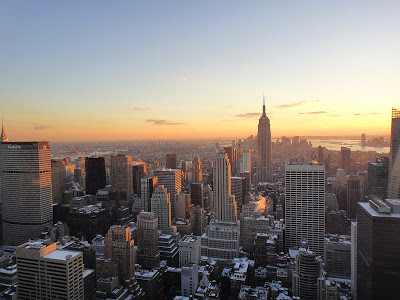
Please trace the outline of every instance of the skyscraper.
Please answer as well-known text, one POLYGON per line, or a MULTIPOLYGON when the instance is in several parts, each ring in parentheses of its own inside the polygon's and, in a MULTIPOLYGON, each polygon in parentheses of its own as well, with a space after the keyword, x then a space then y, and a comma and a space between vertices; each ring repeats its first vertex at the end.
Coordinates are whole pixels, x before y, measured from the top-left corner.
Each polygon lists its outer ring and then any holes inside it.
POLYGON ((63 200, 64 195, 65 187, 66 176, 65 163, 63 159, 52 159, 51 162, 52 183, 52 187, 53 203, 61 203, 63 200))
POLYGON ((224 221, 237 221, 237 210, 235 198, 234 196, 231 196, 231 170, 229 161, 226 153, 218 153, 216 159, 214 163, 213 174, 213 181, 214 215, 217 220, 224 221))
POLYGON ((111 164, 111 186, 113 190, 119 191, 122 195, 121 199, 130 200, 133 195, 133 177, 132 158, 123 154, 119 154, 117 155, 111 156, 110 160, 111 164))
POLYGON ((321 256, 324 255, 325 217, 325 169, 324 165, 300 164, 290 164, 285 166, 285 188, 286 186, 285 201, 286 231, 285 230, 286 242, 286 249, 298 249, 303 241, 307 240, 310 250, 321 256))
POLYGON ((350 219, 356 219, 356 215, 357 203, 360 202, 361 198, 361 181, 359 176, 355 175, 350 175, 347 179, 347 217, 350 219))
POLYGON ((132 167, 133 171, 133 192, 139 197, 141 197, 141 179, 145 178, 148 174, 147 168, 145 163, 140 160, 134 162, 132 167))
POLYGON ((160 260, 160 256, 158 250, 158 220, 155 216, 153 212, 140 212, 137 219, 137 242, 138 252, 137 254, 138 262, 143 268, 151 270, 153 268, 158 267, 160 260))
POLYGON ((166 154, 166 168, 169 169, 177 169, 177 156, 174 152, 173 154, 166 154))
POLYGON ((44 300, 63 299, 84 300, 84 290, 83 273, 84 269, 82 252, 66 250, 58 250, 56 243, 45 243, 41 241, 33 241, 21 245, 17 247, 16 252, 18 279, 18 285, 17 289, 18 299, 22 300, 39 299, 44 300))
POLYGON ((164 232, 168 230, 171 225, 171 206, 170 195, 165 187, 161 185, 154 190, 151 200, 151 210, 154 214, 158 221, 158 228, 164 232))
POLYGON ((105 187, 106 185, 106 178, 105 161, 104 157, 86 157, 85 160, 86 185, 86 193, 89 194, 96 195, 97 191, 105 187))
POLYGON ((358 295, 357 299, 367 300, 378 299, 398 299, 398 294, 394 292, 398 288, 400 281, 400 236, 399 232, 400 220, 400 200, 396 199, 388 199, 384 201, 376 199, 366 202, 358 202, 357 219, 357 287, 358 295))
POLYGON ((347 147, 341 147, 341 168, 346 170, 346 173, 349 174, 351 173, 351 149, 347 147))
POLYGON ((161 170, 157 170, 153 171, 153 176, 159 177, 158 178, 158 183, 159 185, 163 185, 167 190, 167 191, 170 195, 171 200, 171 204, 172 218, 176 217, 175 216, 175 204, 176 194, 181 191, 182 187, 182 171, 179 169, 163 169, 161 170))
POLYGON ((399 152, 400 144, 400 110, 392 108, 392 117, 391 130, 390 155, 389 174, 388 197, 394 199, 400 198, 400 150, 399 152))
POLYGON ((50 146, 48 142, 0 142, 0 173, 3 223, 3 236, 5 244, 16 246, 26 242, 29 238, 35 238, 39 236, 45 228, 52 225, 52 199, 50 146))
POLYGON ((2 121, 2 128, 0 138, 0 142, 7 142, 9 141, 4 128, 3 119, 2 121))
POLYGON ((368 182, 368 190, 367 194, 379 197, 381 199, 386 199, 387 197, 388 182, 389 166, 389 159, 386 157, 380 157, 382 158, 377 158, 375 162, 368 163, 368 176, 367 174, 368 182))
POLYGON ((231 173, 236 174, 237 172, 237 151, 235 148, 231 147, 224 147, 224 151, 227 155, 229 160, 229 162, 231 166, 231 173))
POLYGON ((192 183, 201 183, 202 181, 202 164, 199 156, 197 155, 193 158, 192 163, 192 183))
POLYGON ((262 115, 259 120, 258 130, 258 134, 257 139, 258 137, 257 170, 257 182, 264 182, 271 181, 272 177, 272 151, 271 140, 270 119, 266 116, 265 103, 264 99, 263 107, 263 111, 262 115))

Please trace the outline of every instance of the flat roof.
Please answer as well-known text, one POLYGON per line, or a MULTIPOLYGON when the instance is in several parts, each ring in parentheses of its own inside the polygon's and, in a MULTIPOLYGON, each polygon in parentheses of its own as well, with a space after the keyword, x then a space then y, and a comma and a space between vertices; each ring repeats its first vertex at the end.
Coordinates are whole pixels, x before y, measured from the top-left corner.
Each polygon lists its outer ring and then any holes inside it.
POLYGON ((55 250, 51 252, 50 253, 43 256, 45 258, 58 260, 62 261, 66 261, 74 257, 78 256, 81 252, 76 251, 62 250, 55 250))

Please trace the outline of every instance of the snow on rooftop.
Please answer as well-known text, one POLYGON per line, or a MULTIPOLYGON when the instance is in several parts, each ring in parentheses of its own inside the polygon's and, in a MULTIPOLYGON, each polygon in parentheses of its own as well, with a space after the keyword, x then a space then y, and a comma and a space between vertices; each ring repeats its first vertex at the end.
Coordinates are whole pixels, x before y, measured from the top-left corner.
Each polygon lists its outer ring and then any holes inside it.
POLYGON ((65 250, 55 250, 47 254, 42 257, 49 259, 53 259, 57 260, 66 261, 74 257, 79 255, 81 252, 65 250))

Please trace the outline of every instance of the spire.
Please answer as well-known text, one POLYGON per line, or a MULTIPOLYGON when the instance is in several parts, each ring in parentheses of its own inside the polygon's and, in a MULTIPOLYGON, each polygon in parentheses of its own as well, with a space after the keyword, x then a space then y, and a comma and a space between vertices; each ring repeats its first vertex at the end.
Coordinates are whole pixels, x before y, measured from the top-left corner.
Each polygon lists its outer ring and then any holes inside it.
POLYGON ((266 117, 265 101, 265 97, 263 92, 263 110, 262 117, 266 117))
POLYGON ((0 139, 0 142, 7 142, 9 141, 5 132, 4 128, 3 119, 3 115, 2 117, 2 127, 0 139))

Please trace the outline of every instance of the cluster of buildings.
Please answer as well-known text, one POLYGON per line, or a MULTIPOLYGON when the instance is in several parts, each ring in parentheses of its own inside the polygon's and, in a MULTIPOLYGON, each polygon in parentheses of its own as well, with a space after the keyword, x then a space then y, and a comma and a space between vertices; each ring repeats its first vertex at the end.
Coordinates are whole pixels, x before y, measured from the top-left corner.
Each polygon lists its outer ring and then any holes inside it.
POLYGON ((315 151, 308 142, 297 137, 272 143, 270 123, 264 104, 254 148, 245 149, 240 141, 216 147, 217 153, 206 172, 199 154, 180 161, 175 153, 166 153, 164 166, 149 164, 125 154, 114 154, 109 157, 98 157, 51 159, 50 144, 46 142, 10 142, 2 126, 0 149, 0 176, 2 245, 0 249, 0 299, 301 299, 340 300, 349 299, 396 299, 395 288, 400 279, 400 236, 397 231, 400 219, 400 110, 393 109, 392 120, 391 151, 389 157, 378 157, 361 167, 355 162, 350 148, 342 147, 340 152, 326 154, 326 149, 319 147, 315 151), (274 150, 282 149, 272 161, 274 150), (293 147, 299 152, 288 155, 293 147))

